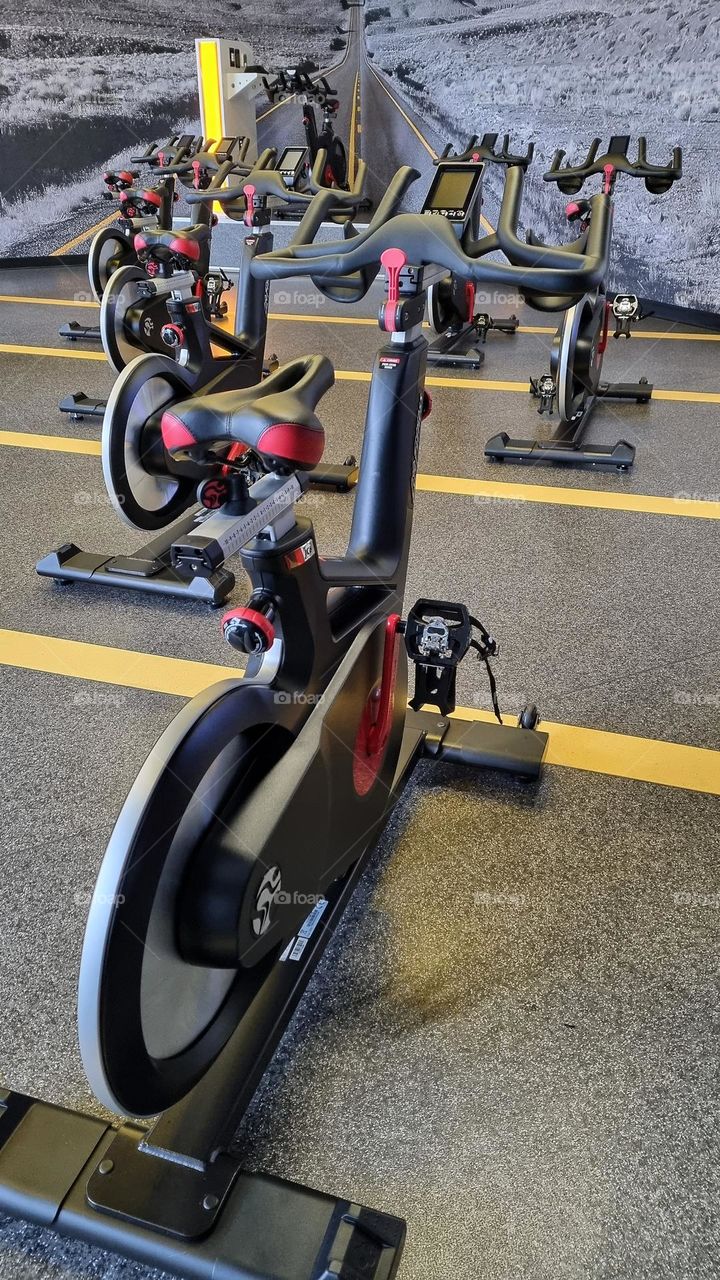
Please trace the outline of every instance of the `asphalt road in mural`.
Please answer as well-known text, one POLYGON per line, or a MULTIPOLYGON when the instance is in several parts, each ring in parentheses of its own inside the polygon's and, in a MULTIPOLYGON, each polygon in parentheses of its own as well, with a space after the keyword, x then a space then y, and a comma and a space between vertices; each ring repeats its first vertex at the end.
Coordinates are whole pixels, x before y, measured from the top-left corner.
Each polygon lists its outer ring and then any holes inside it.
MULTIPOLYGON (((445 142, 400 98, 388 79, 374 69, 365 49, 362 5, 345 9, 345 51, 323 67, 342 102, 337 121, 338 132, 347 140, 350 162, 355 165, 361 156, 368 166, 368 194, 375 204, 395 170, 405 163, 425 172, 445 142)), ((84 251, 91 231, 104 219, 113 220, 107 205, 98 192, 98 174, 94 170, 77 184, 68 183, 52 210, 52 222, 34 227, 31 215, 21 231, 22 241, 4 250, 26 255, 84 251)), ((262 94, 257 98, 258 146, 283 147, 303 140, 300 102, 291 100, 272 108, 262 94)), ((164 114, 151 137, 160 137, 173 131, 176 120, 164 114)), ((189 128, 200 128, 188 109, 193 104, 186 100, 182 123, 189 128)), ((419 182, 414 204, 420 203, 427 184, 419 182)))

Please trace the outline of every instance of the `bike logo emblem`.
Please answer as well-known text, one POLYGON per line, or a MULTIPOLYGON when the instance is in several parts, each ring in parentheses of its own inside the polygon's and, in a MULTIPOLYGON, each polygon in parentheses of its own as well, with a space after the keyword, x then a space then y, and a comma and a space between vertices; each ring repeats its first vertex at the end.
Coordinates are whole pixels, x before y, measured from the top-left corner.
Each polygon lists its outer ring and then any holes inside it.
POLYGON ((271 923, 271 910, 282 883, 280 868, 274 865, 265 874, 260 884, 256 898, 255 911, 252 921, 253 931, 256 937, 261 937, 266 933, 271 923))
POLYGON ((153 333, 155 325, 152 319, 148 317, 144 320, 143 325, 143 329, 146 336, 149 336, 153 333))

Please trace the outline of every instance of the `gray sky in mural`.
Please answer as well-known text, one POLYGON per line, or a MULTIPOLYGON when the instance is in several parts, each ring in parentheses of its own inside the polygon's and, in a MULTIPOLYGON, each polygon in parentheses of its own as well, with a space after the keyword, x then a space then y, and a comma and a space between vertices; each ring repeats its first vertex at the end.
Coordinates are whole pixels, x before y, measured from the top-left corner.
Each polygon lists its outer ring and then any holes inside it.
MULTIPOLYGON (((539 233, 558 240, 566 234, 562 194, 542 183, 542 173, 559 145, 579 160, 594 134, 647 133, 650 159, 665 163, 676 141, 685 149, 685 178, 666 197, 649 196, 641 182, 618 182, 614 281, 617 286, 685 305, 720 310, 720 252, 715 231, 720 205, 720 7, 711 0, 685 5, 644 1, 602 11, 583 0, 564 10, 546 0, 512 4, 494 0, 368 0, 362 14, 369 59, 436 147, 488 130, 509 131, 519 149, 532 139, 537 149, 527 194, 528 220, 539 233)), ((109 212, 99 197, 99 171, 143 145, 196 122, 196 89, 193 40, 197 35, 224 35, 249 39, 259 58, 276 67, 304 54, 327 66, 341 58, 349 14, 340 2, 320 7, 287 0, 189 4, 132 1, 104 16, 78 0, 54 7, 46 0, 35 0, 15 13, 7 6, 0 38, 0 126, 4 160, 0 191, 0 253, 46 253, 109 212)), ((429 155, 406 130, 393 138, 383 93, 367 100, 359 146, 373 171, 385 178, 386 160, 428 165, 429 155)), ((487 175, 485 212, 491 220, 497 208, 498 175, 487 175)), ((339 90, 349 99, 354 68, 347 67, 339 90)), ((361 88, 375 83, 363 70, 361 88)))

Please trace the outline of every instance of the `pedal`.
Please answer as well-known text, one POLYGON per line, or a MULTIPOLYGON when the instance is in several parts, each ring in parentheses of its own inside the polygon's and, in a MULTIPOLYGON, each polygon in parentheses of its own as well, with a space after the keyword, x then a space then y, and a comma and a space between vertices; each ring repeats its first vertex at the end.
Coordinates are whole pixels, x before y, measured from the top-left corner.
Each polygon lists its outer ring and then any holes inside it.
POLYGON ((228 306, 222 296, 233 287, 233 282, 220 267, 209 271, 203 279, 205 293, 211 318, 222 318, 227 314, 228 306))
POLYGON ((518 317, 514 315, 508 318, 495 319, 487 313, 478 313, 473 318, 473 325, 482 343, 486 342, 487 334, 491 329, 508 334, 516 334, 519 323, 518 317))
POLYGON ((530 378, 530 392, 533 397, 539 400, 540 404, 537 413, 542 414, 553 414, 557 390, 555 381, 551 374, 545 374, 536 379, 530 378))
POLYGON ((441 600, 419 599, 411 609, 404 627, 405 645, 409 659, 415 666, 415 691, 409 705, 415 712, 426 706, 434 706, 445 716, 455 710, 457 668, 471 647, 475 648, 488 670, 495 713, 500 720, 494 681, 488 659, 498 653, 497 643, 482 624, 470 614, 465 605, 441 600), (473 629, 480 631, 480 640, 473 637, 473 629))
POLYGON ((631 325, 643 318, 639 298, 635 295, 625 295, 617 294, 614 299, 612 305, 612 312, 615 322, 615 330, 613 335, 615 339, 622 337, 629 339, 631 335, 630 330, 631 325))

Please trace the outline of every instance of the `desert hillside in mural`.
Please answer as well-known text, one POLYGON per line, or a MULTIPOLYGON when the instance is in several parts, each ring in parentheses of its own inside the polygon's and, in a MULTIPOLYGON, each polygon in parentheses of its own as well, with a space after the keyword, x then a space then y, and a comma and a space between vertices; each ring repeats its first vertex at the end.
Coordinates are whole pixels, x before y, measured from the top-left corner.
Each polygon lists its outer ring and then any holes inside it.
MULTIPOLYGON (((534 140, 538 154, 528 186, 528 208, 536 231, 552 236, 562 230, 562 196, 550 197, 540 177, 556 147, 564 147, 572 159, 580 159, 593 135, 647 134, 650 159, 665 163, 675 142, 683 146, 685 177, 667 197, 649 196, 642 183, 626 181, 618 186, 616 225, 616 275, 650 296, 667 295, 669 284, 678 304, 720 310, 720 252, 716 232, 720 206, 720 9, 715 0, 697 0, 685 6, 674 0, 635 0, 631 3, 603 4, 590 0, 559 6, 546 0, 447 0, 439 7, 434 0, 369 0, 365 7, 366 38, 374 66, 385 73, 408 102, 445 136, 459 142, 473 132, 508 131, 519 145, 534 140)), ((493 174, 486 183, 492 198, 493 174)))

